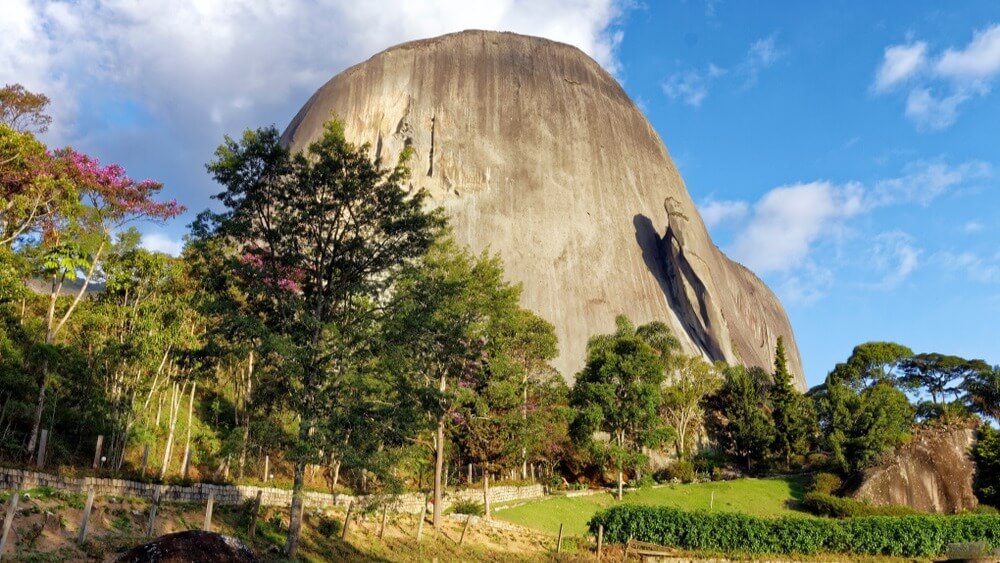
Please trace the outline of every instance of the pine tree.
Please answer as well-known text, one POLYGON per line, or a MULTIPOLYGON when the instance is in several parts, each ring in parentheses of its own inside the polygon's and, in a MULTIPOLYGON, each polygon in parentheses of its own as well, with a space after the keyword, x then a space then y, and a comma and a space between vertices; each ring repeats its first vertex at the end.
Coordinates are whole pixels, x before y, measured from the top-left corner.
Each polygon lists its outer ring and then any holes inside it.
POLYGON ((773 374, 773 386, 769 394, 775 431, 771 449, 772 453, 784 462, 786 469, 790 466, 792 455, 807 452, 809 430, 811 425, 812 415, 811 403, 793 387, 791 374, 788 369, 787 360, 784 347, 783 338, 779 335, 775 353, 775 370, 773 374))

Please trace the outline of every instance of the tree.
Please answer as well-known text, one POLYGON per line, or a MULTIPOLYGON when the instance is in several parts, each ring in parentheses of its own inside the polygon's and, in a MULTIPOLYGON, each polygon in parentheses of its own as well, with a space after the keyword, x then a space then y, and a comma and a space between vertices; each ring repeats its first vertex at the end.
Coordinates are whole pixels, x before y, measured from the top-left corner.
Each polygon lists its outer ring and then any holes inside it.
POLYGON ((224 189, 217 197, 227 209, 215 218, 215 231, 235 253, 228 259, 248 300, 248 305, 274 339, 282 342, 284 375, 289 379, 289 403, 299 422, 294 446, 288 457, 294 461, 293 495, 286 553, 293 557, 297 549, 301 522, 305 465, 318 461, 320 449, 312 437, 349 379, 372 326, 383 313, 382 308, 401 268, 424 253, 444 223, 440 213, 424 211, 425 191, 408 195, 403 185, 408 176, 405 151, 395 167, 387 170, 368 157, 369 146, 355 146, 345 139, 342 125, 334 119, 325 126, 322 136, 302 153, 291 155, 279 142, 279 135, 274 127, 245 132, 240 142, 227 137, 207 169, 224 189))
POLYGON ((831 373, 822 387, 812 392, 821 432, 824 437, 824 443, 842 472, 849 473, 862 470, 876 463, 882 455, 905 441, 913 424, 914 410, 906 395, 889 383, 882 381, 859 392, 841 382, 831 373))
POLYGON ((720 389, 706 400, 710 414, 708 427, 710 436, 717 442, 722 450, 743 463, 748 472, 752 472, 754 462, 763 461, 774 439, 775 431, 768 407, 768 374, 759 368, 746 368, 742 366, 730 366, 725 370, 723 383, 720 389))
POLYGON ((903 388, 916 391, 926 391, 935 405, 944 403, 949 395, 956 399, 962 392, 963 383, 979 374, 990 371, 990 367, 984 360, 967 360, 963 358, 935 353, 916 354, 902 361, 900 365, 900 374, 898 381, 903 388))
POLYGON ((963 383, 963 388, 965 392, 965 400, 975 412, 991 418, 996 422, 1000 423, 1000 366, 995 366, 991 369, 981 370, 976 372, 967 377, 963 383))
POLYGON ((890 342, 867 342, 855 347, 847 361, 836 365, 831 375, 839 382, 858 390, 883 382, 893 383, 895 379, 895 372, 900 363, 913 355, 912 350, 905 346, 890 342))
MULTIPOLYGON (((48 303, 42 347, 50 350, 87 293, 91 283, 101 272, 102 263, 112 242, 112 237, 129 223, 139 220, 164 220, 179 215, 185 209, 175 201, 158 202, 154 198, 162 188, 162 184, 150 180, 138 181, 130 178, 118 164, 102 165, 94 158, 67 148, 55 152, 51 173, 56 175, 67 188, 70 196, 62 198, 63 205, 49 212, 45 220, 37 225, 39 230, 24 249, 34 259, 36 274, 49 283, 48 303), (64 289, 70 289, 71 295, 65 308, 60 306, 64 289)), ((49 381, 49 368, 52 355, 50 351, 42 361, 34 419, 27 448, 29 457, 34 457, 49 381)))
POLYGON ((421 261, 405 271, 397 285, 386 340, 392 342, 397 364, 395 371, 406 375, 400 385, 408 387, 412 399, 403 404, 420 410, 424 425, 412 428, 413 440, 429 448, 434 454, 434 523, 440 527, 444 485, 443 469, 450 437, 455 439, 461 454, 469 461, 485 464, 491 469, 514 461, 512 450, 521 455, 527 444, 523 435, 535 416, 532 407, 535 388, 531 383, 545 368, 547 359, 555 355, 555 339, 553 326, 518 305, 522 288, 505 282, 500 259, 486 255, 474 257, 446 236, 434 244, 421 261), (525 377, 529 380, 528 408, 525 412, 525 377), (424 440, 421 435, 431 434, 431 440, 424 440))
POLYGON ((45 111, 50 101, 48 97, 43 94, 30 92, 20 84, 9 84, 0 89, 0 123, 4 124, 17 131, 25 132, 44 133, 53 120, 45 111))
POLYGON ((808 452, 810 433, 815 417, 811 402, 793 387, 791 374, 788 370, 783 338, 779 335, 777 343, 772 387, 769 394, 775 433, 772 450, 783 461, 786 468, 790 467, 792 455, 808 452))
POLYGON ((979 430, 978 439, 972 451, 976 467, 976 472, 974 484, 976 495, 981 502, 993 506, 1000 506, 1000 430, 984 424, 979 430))
POLYGON ((592 443, 595 432, 607 432, 612 437, 608 452, 614 461, 617 469, 617 498, 622 500, 624 473, 627 464, 635 464, 641 459, 641 446, 654 447, 664 442, 667 436, 658 415, 661 400, 660 387, 664 378, 664 364, 660 352, 654 346, 656 339, 647 340, 650 334, 662 334, 664 327, 644 325, 638 329, 622 314, 616 318, 617 329, 613 334, 593 336, 587 345, 587 360, 584 368, 577 376, 570 398, 571 405, 579 412, 573 424, 574 435, 579 442, 592 443))
POLYGON ((675 433, 674 443, 677 456, 682 459, 689 458, 695 437, 702 430, 704 422, 703 400, 716 391, 722 383, 722 375, 720 369, 699 357, 681 357, 674 362, 674 369, 669 372, 666 383, 662 389, 662 403, 661 412, 665 423, 671 426, 675 433))

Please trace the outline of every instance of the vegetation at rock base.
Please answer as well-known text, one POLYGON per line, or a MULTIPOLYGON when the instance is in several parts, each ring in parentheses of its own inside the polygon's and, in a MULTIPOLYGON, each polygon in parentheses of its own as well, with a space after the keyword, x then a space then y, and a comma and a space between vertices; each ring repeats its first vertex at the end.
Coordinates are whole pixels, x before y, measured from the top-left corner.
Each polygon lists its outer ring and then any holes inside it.
MULTIPOLYGON (((407 149, 389 166, 346 139, 342 123, 332 119, 304 153, 291 153, 272 126, 225 138, 206 169, 221 187, 218 210, 201 213, 193 223, 179 258, 145 249, 135 223, 175 218, 184 206, 158 198, 163 186, 71 148, 50 149, 35 136, 50 125, 46 97, 13 84, 0 93, 0 462, 21 468, 39 464, 68 475, 100 474, 166 483, 233 482, 291 488, 294 500, 281 528, 285 554, 294 558, 302 534, 301 505, 305 490, 330 490, 382 495, 409 489, 430 495, 435 527, 444 526, 443 498, 449 486, 482 487, 484 515, 494 516, 488 490, 499 481, 534 481, 556 489, 614 486, 617 496, 670 504, 669 496, 647 487, 656 481, 685 483, 778 473, 820 472, 824 483, 804 498, 786 498, 796 507, 839 518, 905 513, 836 497, 915 434, 915 426, 1000 417, 1000 370, 980 360, 914 350, 893 342, 863 342, 816 387, 803 394, 795 385, 783 339, 778 337, 773 371, 686 356, 666 324, 616 317, 614 332, 591 337, 582 369, 571 386, 551 365, 560 350, 552 323, 522 306, 523 288, 509 281, 499 256, 473 253, 453 240, 441 210, 430 209, 427 194, 411 186, 407 149)), ((975 490, 982 502, 997 503, 997 431, 983 424, 973 453, 979 466, 975 490)), ((920 520, 909 534, 918 545, 934 545, 925 532, 944 520, 920 520)), ((721 519, 729 525, 757 530, 758 521, 721 519)), ((853 527, 845 523, 828 529, 838 537, 853 527)), ((607 494, 586 511, 610 504, 607 494)))

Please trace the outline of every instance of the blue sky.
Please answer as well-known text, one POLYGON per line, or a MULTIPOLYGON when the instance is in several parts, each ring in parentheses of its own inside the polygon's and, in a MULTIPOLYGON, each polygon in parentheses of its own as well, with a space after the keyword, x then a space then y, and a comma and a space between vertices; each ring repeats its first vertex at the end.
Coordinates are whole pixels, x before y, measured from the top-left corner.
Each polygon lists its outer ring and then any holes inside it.
POLYGON ((216 190, 202 167, 224 134, 271 123, 284 127, 308 96, 332 75, 394 43, 469 28, 502 29, 548 37, 578 45, 616 75, 662 136, 720 248, 758 273, 779 294, 791 318, 810 385, 815 384, 860 341, 893 339, 920 351, 939 351, 1000 362, 995 318, 1000 316, 1000 201, 1000 4, 992 1, 936 2, 795 2, 559 0, 502 0, 474 6, 455 0, 368 3, 345 0, 81 0, 67 1, 5 0, 0 20, 0 83, 19 82, 50 95, 56 123, 44 139, 52 145, 72 144, 105 160, 122 162, 135 176, 162 179, 168 195, 188 204, 193 213, 169 225, 143 225, 149 247, 176 252, 187 223, 216 190))

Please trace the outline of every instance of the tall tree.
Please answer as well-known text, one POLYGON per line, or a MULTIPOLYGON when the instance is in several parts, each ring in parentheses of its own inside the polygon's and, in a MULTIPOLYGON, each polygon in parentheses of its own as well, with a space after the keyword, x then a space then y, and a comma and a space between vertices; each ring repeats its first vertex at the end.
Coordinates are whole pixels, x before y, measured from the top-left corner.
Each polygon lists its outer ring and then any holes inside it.
POLYGON ((319 461, 319 446, 311 438, 331 405, 336 403, 354 365, 355 350, 364 346, 369 326, 377 320, 399 269, 425 252, 444 222, 440 213, 424 211, 426 195, 422 190, 408 195, 404 185, 408 175, 405 150, 397 166, 388 170, 368 157, 369 147, 347 142, 340 122, 332 121, 325 126, 322 136, 302 153, 291 156, 279 142, 278 132, 273 127, 246 132, 239 141, 227 137, 207 169, 224 189, 217 197, 227 209, 216 217, 216 231, 234 251, 230 264, 238 273, 250 307, 274 337, 284 342, 291 408, 298 418, 296 442, 288 457, 294 461, 293 496, 286 552, 291 558, 297 551, 301 522, 305 465, 319 461))
POLYGON ((710 414, 708 421, 709 434, 725 452, 743 463, 749 473, 753 471, 754 463, 764 460, 776 433, 768 406, 769 377, 767 373, 758 368, 748 369, 742 366, 730 366, 725 371, 725 379, 718 392, 707 398, 706 403, 710 414))
POLYGON ((978 371, 965 379, 963 386, 965 393, 965 400, 975 412, 991 418, 996 422, 1000 423, 1000 366, 995 366, 990 369, 978 371))
POLYGON ((658 414, 661 398, 660 387, 664 379, 664 362, 661 352, 650 343, 659 341, 649 335, 663 335, 662 327, 645 325, 637 329, 627 317, 621 315, 616 318, 617 330, 612 334, 593 336, 588 343, 586 365, 578 375, 571 393, 571 405, 579 411, 573 425, 573 432, 579 442, 592 443, 595 432, 607 432, 612 439, 608 451, 617 469, 617 496, 620 501, 623 495, 624 472, 628 465, 638 465, 641 458, 641 448, 658 446, 668 438, 658 414))
POLYGON ((699 357, 682 357, 675 360, 673 369, 668 372, 667 380, 662 389, 663 400, 661 410, 664 421, 674 429, 675 433, 674 443, 677 456, 682 459, 688 458, 691 453, 695 438, 702 430, 704 425, 704 417, 703 400, 718 389, 722 382, 722 375, 720 369, 699 357))
POLYGON ((786 468, 790 467, 792 455, 806 453, 809 446, 808 441, 812 424, 815 418, 811 402, 795 389, 792 383, 792 376, 789 371, 782 337, 778 336, 775 358, 775 368, 772 385, 769 394, 775 433, 772 449, 784 463, 786 468))
MULTIPOLYGON (((177 216, 185 210, 175 201, 159 202, 154 199, 163 186, 159 182, 134 180, 117 164, 103 165, 96 159, 68 148, 56 151, 52 172, 68 184, 72 198, 65 198, 65 204, 52 211, 39 226, 39 232, 25 248, 35 259, 36 273, 48 282, 49 288, 42 347, 50 350, 86 294, 93 280, 101 274, 101 266, 113 241, 112 237, 130 223, 139 220, 162 220, 177 216), (68 292, 68 299, 59 299, 68 292)), ((29 457, 33 457, 49 384, 51 352, 47 352, 41 366, 34 420, 27 448, 29 457)))
POLYGON ((868 342, 859 345, 854 348, 851 355, 846 362, 837 364, 833 371, 833 377, 840 383, 849 386, 858 391, 882 382, 894 383, 900 362, 914 355, 912 350, 905 346, 891 342, 868 342))
POLYGON ((45 94, 29 92, 22 84, 9 84, 0 89, 0 123, 5 124, 17 131, 39 133, 45 133, 53 119, 45 112, 50 100, 45 94))
POLYGON ((927 392, 934 404, 945 403, 948 397, 957 398, 962 394, 963 382, 991 370, 990 366, 983 360, 969 360, 960 357, 935 353, 924 353, 915 355, 902 361, 900 365, 900 375, 898 380, 902 387, 910 390, 927 392))

